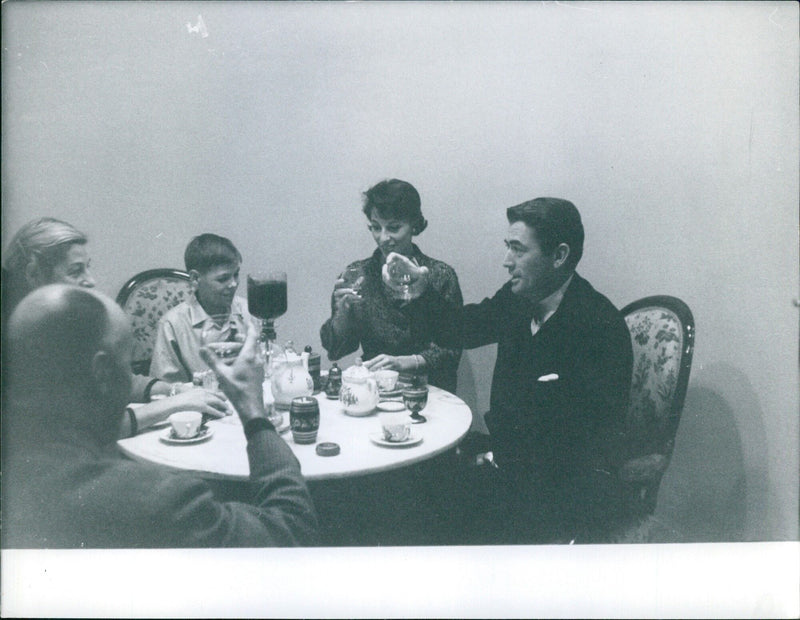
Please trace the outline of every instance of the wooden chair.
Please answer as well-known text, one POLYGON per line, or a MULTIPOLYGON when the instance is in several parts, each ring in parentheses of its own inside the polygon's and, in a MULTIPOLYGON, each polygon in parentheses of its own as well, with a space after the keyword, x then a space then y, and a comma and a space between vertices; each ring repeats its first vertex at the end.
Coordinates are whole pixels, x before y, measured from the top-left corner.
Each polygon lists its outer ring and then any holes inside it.
MULTIPOLYGON (((660 484, 671 458, 686 394, 691 367, 695 333, 694 319, 688 306, 678 298, 667 296, 651 296, 633 302, 622 309, 632 339, 633 355, 633 372, 628 413, 626 421, 626 458, 620 470, 625 504, 620 511, 625 517, 610 531, 608 542, 623 543, 649 542, 656 523, 653 516, 660 484)), ((482 454, 488 447, 480 440, 473 449, 461 449, 462 455, 469 465, 484 465, 480 469, 490 469, 486 466, 491 464, 491 453, 482 454)))
POLYGON ((667 296, 650 296, 631 303, 621 310, 631 334, 633 350, 633 371, 630 402, 627 423, 627 459, 619 472, 626 494, 626 513, 643 523, 654 512, 661 479, 670 461, 686 395, 692 360, 695 334, 694 319, 688 306, 678 298, 667 296))
POLYGON ((134 276, 123 285, 116 298, 117 302, 131 318, 134 338, 134 345, 132 369, 137 374, 148 375, 158 322, 167 311, 186 299, 191 294, 190 275, 184 271, 164 268, 144 271, 134 276))

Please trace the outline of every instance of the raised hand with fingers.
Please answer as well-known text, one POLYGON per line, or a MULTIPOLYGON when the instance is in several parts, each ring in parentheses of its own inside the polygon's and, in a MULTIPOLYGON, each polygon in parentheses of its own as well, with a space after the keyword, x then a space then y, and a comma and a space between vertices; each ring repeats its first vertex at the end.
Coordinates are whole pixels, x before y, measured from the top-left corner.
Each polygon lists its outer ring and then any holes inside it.
POLYGON ((263 401, 263 388, 264 372, 263 365, 260 361, 257 330, 250 329, 240 352, 232 364, 228 365, 218 358, 207 346, 200 349, 200 355, 217 376, 220 388, 230 401, 236 410, 243 424, 254 417, 266 417, 263 401))

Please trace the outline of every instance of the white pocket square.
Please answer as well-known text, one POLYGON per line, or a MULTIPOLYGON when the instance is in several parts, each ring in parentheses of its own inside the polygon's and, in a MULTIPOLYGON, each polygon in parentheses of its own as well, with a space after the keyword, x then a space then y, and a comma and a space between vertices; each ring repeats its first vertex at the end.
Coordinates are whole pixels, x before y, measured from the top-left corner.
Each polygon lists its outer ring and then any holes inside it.
POLYGON ((559 375, 554 373, 544 375, 538 378, 537 381, 542 382, 547 382, 554 381, 559 379, 559 375))

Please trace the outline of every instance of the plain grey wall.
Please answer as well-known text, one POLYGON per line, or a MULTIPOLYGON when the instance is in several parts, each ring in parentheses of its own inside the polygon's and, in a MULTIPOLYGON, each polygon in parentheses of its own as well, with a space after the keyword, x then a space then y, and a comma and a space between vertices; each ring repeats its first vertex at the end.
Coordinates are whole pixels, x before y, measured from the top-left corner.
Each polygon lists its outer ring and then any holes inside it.
MULTIPOLYGON (((370 254, 374 246, 360 211, 360 192, 387 176, 408 180, 419 189, 430 226, 418 240, 423 251, 452 264, 459 276, 466 301, 478 301, 503 284, 504 208, 539 195, 567 197, 581 209, 587 232, 586 252, 578 270, 619 306, 649 294, 672 294, 687 301, 698 323, 694 367, 675 456, 664 482, 658 509, 689 540, 781 540, 798 538, 798 312, 791 302, 798 292, 798 12, 796 3, 328 3, 40 2, 2 5, 2 168, 3 246, 22 223, 41 215, 61 216, 89 234, 98 286, 112 296, 133 273, 160 266, 182 267, 182 251, 191 236, 208 230, 231 237, 245 256, 243 270, 267 267, 289 271, 289 313, 278 322, 279 337, 319 348, 319 326, 328 317, 331 283, 347 262, 370 254)), ((487 348, 464 355, 459 392, 479 413, 486 410, 494 350, 487 348)))

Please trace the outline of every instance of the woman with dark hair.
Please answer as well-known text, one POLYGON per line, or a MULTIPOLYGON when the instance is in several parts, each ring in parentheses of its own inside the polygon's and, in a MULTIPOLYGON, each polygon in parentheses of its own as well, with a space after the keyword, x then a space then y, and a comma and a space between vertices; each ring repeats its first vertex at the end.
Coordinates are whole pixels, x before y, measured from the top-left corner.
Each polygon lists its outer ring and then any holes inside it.
MULTIPOLYGON (((29 222, 17 232, 9 243, 3 260, 2 279, 2 328, 17 305, 29 292, 48 284, 61 283, 93 288, 96 283, 89 270, 88 237, 69 223, 50 217, 44 217, 29 222)), ((137 407, 129 407, 121 422, 120 437, 126 437, 166 419, 171 413, 187 409, 197 410, 214 417, 223 417, 227 405, 218 395, 195 387, 190 383, 168 383, 155 378, 132 374, 131 403, 145 403, 137 407)))
POLYGON ((404 374, 427 374, 429 383, 450 391, 455 392, 461 350, 448 335, 448 318, 432 312, 425 295, 410 301, 399 298, 382 282, 381 271, 391 253, 401 254, 429 271, 429 281, 439 295, 454 304, 461 305, 463 301, 455 270, 445 263, 426 256, 413 242, 413 237, 425 231, 427 220, 422 216, 419 193, 410 183, 396 179, 389 179, 378 183, 364 193, 363 211, 368 221, 368 227, 378 247, 371 257, 351 263, 344 272, 349 276, 338 279, 332 295, 332 315, 321 327, 321 341, 331 360, 336 360, 361 348, 365 366, 371 370, 392 369, 404 374))

